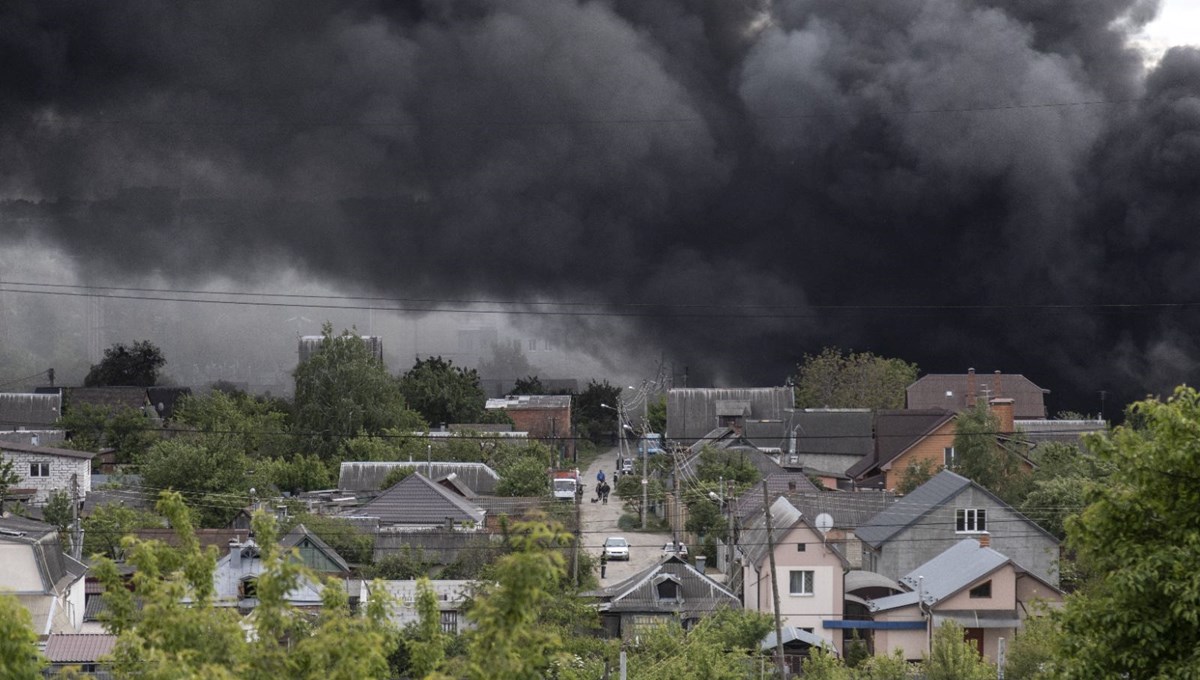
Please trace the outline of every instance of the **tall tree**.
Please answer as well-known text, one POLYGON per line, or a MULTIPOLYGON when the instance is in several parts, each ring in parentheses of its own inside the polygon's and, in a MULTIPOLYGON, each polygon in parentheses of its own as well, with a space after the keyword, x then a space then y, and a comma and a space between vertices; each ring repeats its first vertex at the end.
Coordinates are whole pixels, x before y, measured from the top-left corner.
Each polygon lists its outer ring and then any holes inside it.
POLYGON ((58 421, 58 426, 67 431, 69 439, 64 446, 77 450, 94 452, 106 447, 114 449, 118 463, 125 464, 135 460, 159 439, 159 434, 151 428, 151 422, 141 410, 130 408, 123 408, 114 412, 99 406, 84 404, 71 407, 58 421))
POLYGON ((935 630, 930 652, 925 659, 925 679, 930 680, 990 680, 997 675, 995 668, 984 661, 974 647, 964 639, 964 630, 962 626, 951 620, 944 622, 935 630))
POLYGON ((417 361, 411 369, 400 378, 400 390, 409 405, 432 425, 443 423, 474 423, 481 422, 485 414, 486 395, 480 384, 478 373, 474 370, 456 366, 450 361, 438 356, 417 361))
POLYGON ((544 386, 537 375, 531 375, 524 378, 518 378, 509 394, 516 395, 542 395, 547 393, 544 386))
POLYGON ((0 593, 0 677, 10 680, 42 680, 42 669, 45 665, 45 660, 37 649, 38 637, 34 630, 31 615, 14 594, 0 593))
POLYGON ((905 390, 918 376, 918 366, 901 360, 881 357, 868 352, 843 354, 839 348, 827 347, 815 356, 806 354, 794 377, 796 406, 802 408, 856 408, 889 409, 903 408, 905 404, 905 390))
POLYGON ((3 514, 4 503, 9 489, 21 481, 21 477, 14 471, 14 461, 0 456, 0 514, 3 514))
POLYGON ((85 378, 84 383, 87 387, 110 386, 153 386, 157 384, 160 370, 167 362, 159 348, 146 339, 128 346, 122 343, 115 344, 104 351, 104 356, 100 363, 93 365, 85 378))
POLYGON ((981 404, 961 413, 957 417, 954 443, 955 461, 952 470, 974 481, 1014 505, 1019 505, 1027 492, 1029 477, 1022 467, 1021 458, 1028 453, 1028 446, 1018 439, 1001 436, 999 421, 991 409, 985 404, 981 404))
POLYGON ((1108 435, 1089 435, 1085 446, 1114 469, 1107 483, 1091 489, 1090 503, 1078 517, 1067 520, 1068 546, 1077 552, 1078 559, 1094 577, 1068 600, 1062 614, 1065 678, 1127 677, 1132 678, 1200 678, 1200 578, 1196 565, 1200 564, 1200 408, 1200 392, 1180 386, 1168 400, 1149 399, 1129 406, 1126 423, 1108 435))
POLYGON ((382 361, 375 357, 358 335, 346 330, 339 336, 333 335, 331 323, 323 326, 323 340, 309 358, 295 369, 294 426, 307 449, 327 460, 336 458, 341 451, 344 440, 361 433, 377 434, 389 428, 419 430, 425 427, 419 415, 408 409, 397 380, 388 373, 382 361))
POLYGON ((615 436, 621 436, 621 431, 617 424, 617 413, 604 407, 617 408, 622 388, 610 384, 607 380, 599 383, 592 379, 587 388, 573 399, 572 415, 578 438, 590 440, 593 444, 616 444, 615 436), (607 435, 614 432, 613 436, 607 435))

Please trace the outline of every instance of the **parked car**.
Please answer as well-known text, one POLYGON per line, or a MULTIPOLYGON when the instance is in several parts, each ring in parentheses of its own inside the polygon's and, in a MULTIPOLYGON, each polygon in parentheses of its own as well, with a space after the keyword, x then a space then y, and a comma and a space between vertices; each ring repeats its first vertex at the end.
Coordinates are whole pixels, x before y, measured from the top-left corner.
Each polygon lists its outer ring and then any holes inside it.
POLYGON ((629 543, 624 537, 608 537, 603 544, 603 554, 610 560, 622 560, 626 561, 630 560, 629 543))
POLYGON ((620 460, 619 471, 623 474, 630 474, 634 472, 634 462, 632 458, 625 458, 620 460))
POLYGON ((681 558, 686 559, 688 556, 688 549, 686 544, 674 542, 668 542, 664 545, 663 552, 664 557, 675 555, 677 555, 681 558))

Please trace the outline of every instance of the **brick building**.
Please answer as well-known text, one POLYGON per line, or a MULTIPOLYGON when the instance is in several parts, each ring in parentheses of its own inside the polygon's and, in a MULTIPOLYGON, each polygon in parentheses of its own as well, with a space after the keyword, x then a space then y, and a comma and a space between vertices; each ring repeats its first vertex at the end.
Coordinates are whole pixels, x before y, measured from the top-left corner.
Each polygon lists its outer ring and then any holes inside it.
POLYGON ((575 460, 575 441, 572 433, 571 400, 570 395, 514 395, 502 398, 488 399, 485 407, 489 410, 504 410, 513 421, 515 430, 527 432, 529 437, 545 443, 558 452, 561 460, 575 460))
POLYGON ((31 502, 36 506, 46 503, 51 493, 57 490, 78 494, 77 500, 82 500, 91 490, 91 461, 97 454, 93 452, 81 451, 13 442, 0 442, 0 457, 14 462, 14 471, 21 477, 16 488, 36 490, 31 502))

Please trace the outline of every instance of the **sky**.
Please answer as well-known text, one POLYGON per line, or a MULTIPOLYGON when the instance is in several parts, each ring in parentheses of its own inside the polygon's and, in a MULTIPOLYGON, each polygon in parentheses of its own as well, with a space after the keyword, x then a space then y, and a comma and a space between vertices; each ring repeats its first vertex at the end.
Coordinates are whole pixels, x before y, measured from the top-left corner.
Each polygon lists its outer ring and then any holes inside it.
POLYGON ((399 369, 416 354, 457 352, 475 333, 534 343, 533 369, 632 384, 667 374, 690 385, 779 385, 806 355, 829 345, 907 359, 926 372, 1022 372, 1049 391, 1050 408, 1093 413, 1200 378, 1200 237, 1200 50, 1174 45, 1195 35, 1196 9, 1185 2, 1144 0, 637 0, 288 3, 281 1, 197 5, 30 1, 0 6, 0 218, 0 382, 53 361, 69 381, 110 341, 160 340, 184 375, 214 377, 264 365, 285 378, 297 333, 315 332, 322 323, 380 329, 399 369))

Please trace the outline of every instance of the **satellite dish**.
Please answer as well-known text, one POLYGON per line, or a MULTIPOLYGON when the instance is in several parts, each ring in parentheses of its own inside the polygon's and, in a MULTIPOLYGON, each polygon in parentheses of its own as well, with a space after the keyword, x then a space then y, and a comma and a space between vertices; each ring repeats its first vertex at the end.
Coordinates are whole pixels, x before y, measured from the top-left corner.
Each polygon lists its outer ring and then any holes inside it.
POLYGON ((833 519, 831 515, 827 513, 820 513, 815 520, 815 526, 822 534, 826 534, 833 528, 833 519))

